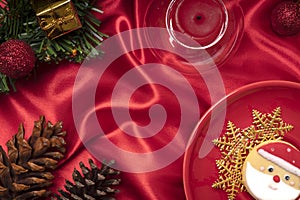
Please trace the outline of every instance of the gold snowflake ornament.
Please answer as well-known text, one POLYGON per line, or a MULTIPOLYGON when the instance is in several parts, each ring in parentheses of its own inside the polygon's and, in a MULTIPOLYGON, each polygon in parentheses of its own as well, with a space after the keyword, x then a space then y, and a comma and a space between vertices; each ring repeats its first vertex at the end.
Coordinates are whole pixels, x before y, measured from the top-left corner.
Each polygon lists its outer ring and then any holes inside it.
POLYGON ((241 129, 235 126, 233 122, 229 121, 227 125, 227 130, 225 134, 221 137, 212 142, 220 149, 221 153, 221 159, 216 160, 216 164, 219 171, 219 176, 217 180, 211 187, 221 189, 227 192, 228 198, 230 200, 234 200, 238 192, 246 191, 245 187, 242 181, 242 170, 243 164, 249 152, 257 145, 265 141, 274 140, 282 140, 285 133, 286 133, 292 130, 293 126, 284 122, 281 118, 281 110, 279 106, 278 108, 274 109, 272 113, 266 113, 264 114, 256 110, 252 111, 253 116, 253 120, 252 125, 244 129, 241 129))

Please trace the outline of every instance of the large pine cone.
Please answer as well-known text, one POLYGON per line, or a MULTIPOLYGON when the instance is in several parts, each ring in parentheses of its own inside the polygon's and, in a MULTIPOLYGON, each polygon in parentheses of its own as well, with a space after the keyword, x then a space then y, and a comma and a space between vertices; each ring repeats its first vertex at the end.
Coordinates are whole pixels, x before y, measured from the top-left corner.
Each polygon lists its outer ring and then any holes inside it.
POLYGON ((17 134, 13 136, 13 138, 6 143, 8 150, 7 155, 0 145, 0 200, 9 200, 44 199, 51 193, 46 189, 52 182, 50 181, 54 178, 50 171, 56 168, 58 161, 63 158, 65 151, 65 141, 63 138, 67 132, 62 131, 62 122, 58 122, 54 125, 49 122, 45 123, 45 119, 42 115, 39 120, 35 122, 32 134, 28 140, 24 139, 24 128, 22 124, 19 127, 17 134))
POLYGON ((66 191, 62 190, 59 190, 60 195, 56 194, 54 199, 54 197, 51 199, 64 200, 115 200, 114 195, 119 191, 111 187, 119 184, 121 180, 115 176, 119 175, 119 171, 112 168, 109 166, 114 163, 112 162, 108 164, 103 163, 100 169, 96 166, 96 164, 89 158, 90 169, 85 166, 81 161, 80 166, 82 173, 75 169, 72 175, 73 179, 73 183, 67 180, 65 186, 66 191))

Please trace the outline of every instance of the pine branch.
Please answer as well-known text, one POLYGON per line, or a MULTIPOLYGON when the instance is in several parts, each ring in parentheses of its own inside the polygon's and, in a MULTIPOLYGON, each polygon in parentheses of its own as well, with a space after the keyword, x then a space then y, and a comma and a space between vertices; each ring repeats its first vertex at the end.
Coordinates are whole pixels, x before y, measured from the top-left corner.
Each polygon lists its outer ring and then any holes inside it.
MULTIPOLYGON (((95 7, 92 0, 72 0, 82 25, 82 28, 76 30, 53 40, 50 40, 40 26, 35 12, 32 7, 29 0, 0 0, 0 3, 5 6, 0 7, 0 44, 10 39, 18 39, 23 40, 31 46, 35 53, 38 61, 42 63, 44 62, 49 63, 58 63, 63 60, 67 60, 71 62, 80 63, 87 58, 94 57, 100 54, 102 54, 93 48, 97 46, 109 35, 107 35, 98 31, 101 24, 101 21, 96 18, 91 12, 103 13, 103 11, 95 7)), ((11 83, 15 82, 2 74, 0 74, 1 81, 0 84, 0 93, 7 93, 15 86, 11 83)))

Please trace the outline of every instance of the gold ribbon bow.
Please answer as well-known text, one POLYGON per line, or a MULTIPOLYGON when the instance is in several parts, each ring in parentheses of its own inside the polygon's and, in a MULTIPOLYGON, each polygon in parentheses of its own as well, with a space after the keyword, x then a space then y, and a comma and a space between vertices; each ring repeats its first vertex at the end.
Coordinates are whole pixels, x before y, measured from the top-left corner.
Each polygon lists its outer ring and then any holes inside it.
POLYGON ((40 28, 46 32, 48 37, 53 39, 59 36, 64 33, 69 32, 76 29, 81 27, 81 24, 73 7, 70 1, 65 1, 63 2, 55 5, 55 6, 52 4, 48 5, 47 9, 46 9, 41 12, 37 14, 40 18, 40 28), (57 29, 60 33, 58 35, 56 32, 57 29), (72 25, 68 25, 71 21, 72 25), (65 6, 69 6, 65 8, 64 9, 65 6), (69 26, 64 26, 67 25, 69 26))

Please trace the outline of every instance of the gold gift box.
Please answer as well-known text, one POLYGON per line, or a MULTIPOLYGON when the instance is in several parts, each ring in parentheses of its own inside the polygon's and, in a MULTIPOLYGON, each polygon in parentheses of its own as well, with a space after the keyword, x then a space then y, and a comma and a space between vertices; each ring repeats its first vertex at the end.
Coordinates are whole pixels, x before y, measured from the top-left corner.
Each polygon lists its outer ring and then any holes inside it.
MULTIPOLYGON (((49 2, 38 6, 35 3, 34 9, 36 10, 36 14, 38 18, 41 29, 45 31, 49 39, 54 39, 70 32, 78 29, 82 27, 81 23, 78 16, 74 6, 71 0, 64 0, 62 1, 56 1, 49 3, 51 1, 47 1, 49 2)), ((42 1, 40 2, 44 2, 46 1, 42 1)))

